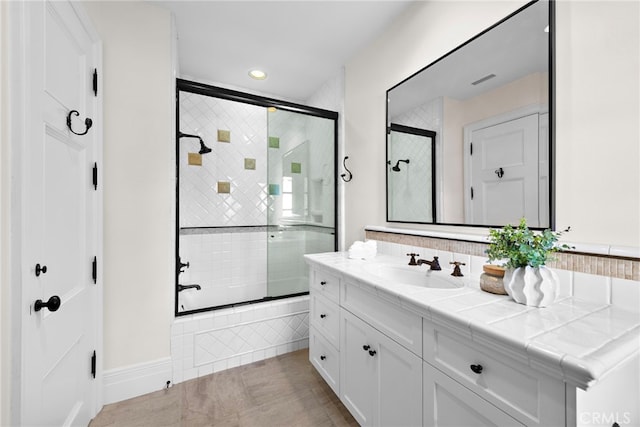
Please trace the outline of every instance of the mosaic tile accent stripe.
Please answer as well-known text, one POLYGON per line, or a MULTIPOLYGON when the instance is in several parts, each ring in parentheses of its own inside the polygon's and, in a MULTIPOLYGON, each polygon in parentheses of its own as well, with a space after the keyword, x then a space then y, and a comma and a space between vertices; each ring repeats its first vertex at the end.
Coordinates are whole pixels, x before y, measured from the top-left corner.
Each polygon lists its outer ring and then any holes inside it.
MULTIPOLYGON (((549 267, 578 272, 638 281, 640 280, 640 259, 631 259, 611 256, 584 254, 571 252, 556 253, 556 260, 549 263, 549 267)), ((486 256, 485 252, 487 244, 429 237, 408 235, 366 230, 365 235, 367 239, 440 250, 476 256, 486 256)))

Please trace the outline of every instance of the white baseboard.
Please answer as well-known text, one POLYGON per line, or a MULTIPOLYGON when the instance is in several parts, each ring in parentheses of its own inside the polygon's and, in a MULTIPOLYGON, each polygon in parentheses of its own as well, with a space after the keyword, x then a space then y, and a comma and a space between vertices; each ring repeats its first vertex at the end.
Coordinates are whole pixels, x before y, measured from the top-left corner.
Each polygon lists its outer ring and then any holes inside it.
POLYGON ((150 362, 104 371, 103 382, 103 404, 108 404, 117 402, 160 390, 166 387, 166 382, 172 379, 172 364, 170 356, 150 362))

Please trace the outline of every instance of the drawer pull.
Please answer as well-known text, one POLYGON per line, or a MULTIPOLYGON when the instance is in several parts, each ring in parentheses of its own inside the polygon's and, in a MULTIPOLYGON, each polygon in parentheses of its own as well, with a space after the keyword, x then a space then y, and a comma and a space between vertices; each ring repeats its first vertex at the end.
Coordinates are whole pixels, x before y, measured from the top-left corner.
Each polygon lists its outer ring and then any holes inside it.
POLYGON ((321 314, 320 317, 322 319, 326 318, 327 315, 325 314, 321 314))
POLYGON ((328 283, 325 281, 321 281, 320 284, 322 286, 326 285, 328 283))
POLYGON ((377 352, 374 350, 369 350, 369 355, 373 357, 374 356, 375 356, 377 352))
POLYGON ((321 355, 320 358, 320 359, 324 361, 326 358, 326 356, 325 355, 321 355))
POLYGON ((472 365, 474 364, 470 365, 470 369, 475 373, 477 374, 481 374, 483 369, 483 366, 478 364, 479 365, 472 365))
POLYGON ((370 349, 370 346, 368 345, 364 345, 363 347, 363 351, 364 350, 366 351, 370 349))

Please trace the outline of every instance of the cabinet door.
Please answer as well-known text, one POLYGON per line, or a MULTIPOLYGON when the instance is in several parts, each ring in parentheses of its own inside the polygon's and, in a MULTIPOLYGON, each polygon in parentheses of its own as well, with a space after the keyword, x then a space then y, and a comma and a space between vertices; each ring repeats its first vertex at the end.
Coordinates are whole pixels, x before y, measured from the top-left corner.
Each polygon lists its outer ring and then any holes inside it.
POLYGON ((370 426, 375 424, 373 420, 375 396, 377 385, 376 358, 369 354, 375 347, 375 342, 371 335, 373 329, 364 322, 345 310, 340 310, 341 328, 340 332, 341 340, 340 355, 341 359, 340 370, 340 380, 341 400, 361 426, 370 426))
POLYGON ((377 411, 375 425, 382 426, 421 426, 423 417, 422 408, 422 359, 381 333, 376 331, 376 353, 373 357, 377 360, 378 382, 378 389, 376 405, 377 411))
POLYGON ((424 426, 458 426, 475 427, 496 426, 502 427, 511 426, 524 426, 519 422, 427 363, 424 363, 423 368, 424 406, 424 426))

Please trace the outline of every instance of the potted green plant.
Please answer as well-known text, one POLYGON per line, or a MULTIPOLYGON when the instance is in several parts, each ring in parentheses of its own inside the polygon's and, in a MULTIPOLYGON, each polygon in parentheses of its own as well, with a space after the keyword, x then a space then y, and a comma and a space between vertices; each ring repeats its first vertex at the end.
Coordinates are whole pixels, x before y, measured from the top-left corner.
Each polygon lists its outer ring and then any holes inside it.
POLYGON ((527 227, 526 219, 522 218, 518 226, 507 225, 500 229, 490 229, 489 234, 489 246, 486 252, 489 258, 489 262, 507 260, 504 263, 505 271, 503 284, 506 291, 516 302, 530 306, 545 307, 554 301, 556 297, 558 284, 558 277, 553 271, 544 265, 552 259, 552 253, 573 248, 568 245, 557 243, 563 233, 569 231, 569 227, 565 230, 556 232, 547 229, 541 232, 534 232, 527 227))

